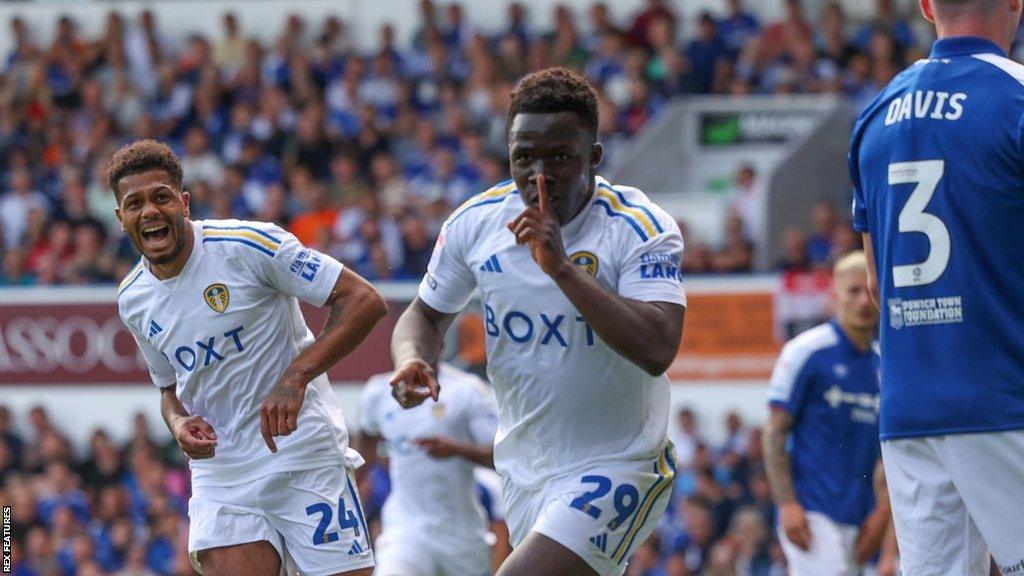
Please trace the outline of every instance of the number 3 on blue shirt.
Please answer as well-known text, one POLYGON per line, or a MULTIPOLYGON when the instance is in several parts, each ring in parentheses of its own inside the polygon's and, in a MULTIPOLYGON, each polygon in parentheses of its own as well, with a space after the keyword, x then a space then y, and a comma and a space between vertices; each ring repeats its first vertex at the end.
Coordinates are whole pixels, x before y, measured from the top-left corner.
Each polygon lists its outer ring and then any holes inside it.
MULTIPOLYGON (((326 532, 333 518, 333 511, 329 504, 320 502, 309 506, 305 510, 307 515, 320 514, 320 519, 312 539, 314 546, 338 541, 339 536, 337 531, 326 532)), ((359 522, 352 510, 346 510, 344 498, 340 498, 338 504, 338 525, 341 530, 353 529, 357 538, 360 536, 359 522)))

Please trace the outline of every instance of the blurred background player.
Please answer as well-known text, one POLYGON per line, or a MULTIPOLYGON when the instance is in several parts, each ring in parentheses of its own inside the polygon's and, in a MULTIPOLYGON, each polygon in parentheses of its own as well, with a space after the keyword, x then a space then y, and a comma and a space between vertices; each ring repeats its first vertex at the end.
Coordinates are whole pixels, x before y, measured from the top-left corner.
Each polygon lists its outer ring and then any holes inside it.
POLYGON ((863 233, 881 310, 881 439, 903 571, 914 576, 987 573, 990 552, 1004 575, 1024 572, 1024 518, 1018 503, 1024 502, 1024 380, 1024 257, 1019 247, 1024 245, 1024 157, 1020 127, 1024 118, 1024 67, 1006 57, 1019 26, 1022 8, 1021 0, 921 0, 922 13, 938 32, 930 56, 899 74, 862 113, 854 129, 850 153, 851 178, 855 186, 854 210, 855 228, 863 233))
POLYGON ((493 467, 493 442, 497 427, 497 410, 491 390, 483 381, 448 364, 441 364, 436 373, 445 395, 437 401, 431 399, 404 410, 391 395, 399 390, 390 385, 391 373, 373 376, 364 387, 360 420, 365 452, 369 459, 380 439, 386 441, 390 490, 382 512, 382 531, 376 542, 377 576, 480 576, 491 572, 493 535, 489 532, 488 515, 481 502, 475 471, 478 466, 493 467))
MULTIPOLYGON (((833 270, 835 316, 832 321, 804 332, 784 346, 769 386, 770 414, 763 438, 766 469, 779 511, 780 538, 792 576, 853 576, 876 553, 889 526, 889 511, 884 489, 876 504, 873 477, 879 458, 878 425, 878 354, 875 339, 878 314, 868 291, 865 253, 856 251, 839 260, 833 270)), ((879 468, 879 482, 885 487, 879 468)))
POLYGON ((495 387, 501 417, 495 448, 495 463, 503 478, 513 552, 499 572, 500 576, 622 575, 627 557, 652 530, 667 506, 674 475, 674 459, 668 438, 668 382, 664 374, 679 348, 686 299, 678 269, 684 246, 676 223, 637 189, 613 186, 595 174, 603 152, 597 140, 597 101, 592 87, 576 72, 555 68, 528 75, 515 88, 508 114, 511 179, 469 200, 446 221, 416 298, 397 323, 391 346, 397 372, 392 382, 408 404, 439 392, 433 371, 443 334, 479 286, 487 337, 488 374, 495 387))
POLYGON ((303 247, 292 235, 273 224, 232 220, 190 221, 188 192, 182 190, 182 168, 169 147, 148 139, 122 147, 109 163, 108 182, 118 202, 117 217, 143 258, 118 288, 120 318, 138 342, 154 382, 161 390, 161 411, 179 446, 192 460, 189 547, 196 568, 208 576, 241 574, 277 576, 287 552, 304 574, 370 575, 374 560, 351 473, 363 460, 351 447, 341 412, 324 372, 357 347, 386 312, 385 301, 370 284, 328 256, 303 247), (304 323, 296 299, 331 308, 329 319, 316 340, 304 323))

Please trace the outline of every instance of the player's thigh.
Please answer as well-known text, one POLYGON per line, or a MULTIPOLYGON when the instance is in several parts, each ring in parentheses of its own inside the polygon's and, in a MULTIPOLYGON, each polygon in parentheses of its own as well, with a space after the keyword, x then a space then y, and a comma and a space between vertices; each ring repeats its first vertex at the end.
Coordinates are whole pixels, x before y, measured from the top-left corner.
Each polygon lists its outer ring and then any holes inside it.
POLYGON ((989 561, 987 548, 978 530, 953 482, 953 478, 936 449, 935 438, 910 438, 884 441, 882 445, 882 457, 899 548, 902 573, 917 576, 945 576, 949 574, 984 575, 988 573, 989 561))
POLYGON ((433 548, 437 559, 436 564, 441 567, 438 573, 443 576, 487 576, 491 575, 492 559, 492 547, 484 543, 477 543, 472 545, 459 543, 455 544, 439 543, 433 548))
POLYGON ((542 534, 533 531, 516 547, 500 568, 496 576, 602 576, 596 571, 581 557, 561 544, 542 534))
POLYGON ((244 574, 254 576, 279 576, 281 567, 281 560, 277 549, 267 541, 260 541, 208 549, 198 551, 197 556, 203 576, 236 576, 244 574))
POLYGON ((201 564, 201 557, 215 564, 214 571, 219 566, 234 566, 238 563, 245 567, 245 561, 251 561, 253 567, 271 564, 279 566, 284 555, 281 537, 273 527, 263 511, 257 508, 256 483, 237 486, 195 486, 188 508, 190 524, 188 549, 193 567, 205 573, 207 566, 201 564), (254 552, 248 557, 244 552, 249 544, 254 552))
POLYGON ((953 435, 940 439, 943 458, 952 474, 954 483, 971 517, 1000 568, 1004 574, 1024 574, 1024 472, 1024 431, 1014 431, 995 433, 953 435))
POLYGON ((779 530, 778 537, 788 564, 790 576, 855 576, 856 572, 850 558, 849 544, 841 528, 826 516, 815 512, 808 512, 807 516, 811 537, 809 550, 804 550, 789 541, 783 530, 779 530))
POLYGON ((376 539, 374 552, 376 561, 375 576, 434 576, 436 571, 435 562, 426 544, 418 533, 400 532, 385 529, 376 539))
MULTIPOLYGON (((675 466, 670 447, 651 460, 610 463, 592 466, 585 470, 552 483, 546 490, 541 510, 530 530, 546 537, 580 558, 597 574, 604 576, 618 576, 623 573, 626 562, 634 550, 654 529, 667 507, 673 484, 675 466)), ((510 501, 509 514, 511 518, 514 508, 510 501)))
POLYGON ((374 561, 365 520, 351 471, 341 466, 336 466, 271 475, 260 496, 270 522, 281 535, 288 553, 304 576, 324 576, 354 572, 374 566, 374 561))

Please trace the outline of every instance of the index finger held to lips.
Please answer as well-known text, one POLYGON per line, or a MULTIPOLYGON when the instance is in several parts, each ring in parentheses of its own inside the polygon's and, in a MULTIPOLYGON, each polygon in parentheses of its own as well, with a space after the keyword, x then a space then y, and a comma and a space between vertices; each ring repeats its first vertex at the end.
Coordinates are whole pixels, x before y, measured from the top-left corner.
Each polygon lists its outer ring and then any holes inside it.
POLYGON ((537 177, 538 205, 539 210, 543 213, 546 213, 550 211, 550 206, 548 194, 546 187, 545 175, 541 172, 537 177))

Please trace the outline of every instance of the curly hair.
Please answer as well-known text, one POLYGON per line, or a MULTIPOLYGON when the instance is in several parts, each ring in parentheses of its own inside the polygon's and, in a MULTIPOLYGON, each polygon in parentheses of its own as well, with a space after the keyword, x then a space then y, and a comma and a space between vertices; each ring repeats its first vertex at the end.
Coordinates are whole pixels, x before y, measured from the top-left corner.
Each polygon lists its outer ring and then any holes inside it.
POLYGON ((116 198, 120 201, 119 181, 126 176, 156 169, 162 169, 166 171, 172 182, 180 191, 182 184, 183 172, 179 159, 167 145, 151 139, 146 139, 127 144, 115 152, 107 166, 106 175, 108 185, 114 193, 116 198))
POLYGON ((583 125, 596 137, 598 126, 598 109, 596 93, 592 87, 581 74, 565 68, 555 67, 541 70, 530 74, 521 79, 512 92, 507 119, 508 127, 518 113, 540 113, 571 112, 577 115, 583 125))

